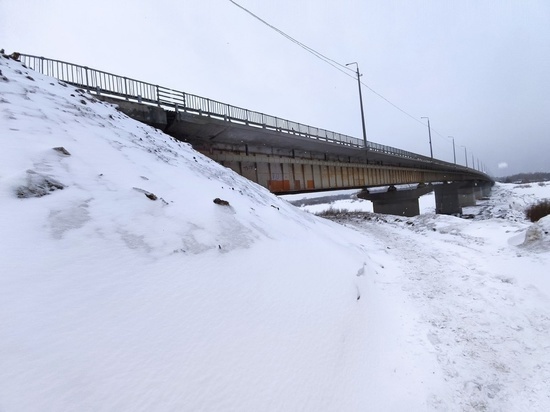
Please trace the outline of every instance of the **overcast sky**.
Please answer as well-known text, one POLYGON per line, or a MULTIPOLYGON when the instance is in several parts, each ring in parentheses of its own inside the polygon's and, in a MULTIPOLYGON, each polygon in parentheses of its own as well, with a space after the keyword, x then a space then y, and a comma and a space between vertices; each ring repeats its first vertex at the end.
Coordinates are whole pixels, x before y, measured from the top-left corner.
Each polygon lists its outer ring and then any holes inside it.
MULTIPOLYGON (((364 83, 407 113, 398 110, 367 88, 362 88, 368 140, 429 155, 428 131, 421 117, 428 116, 431 121, 434 157, 453 162, 452 135, 455 139, 457 162, 464 164, 464 145, 471 165, 471 155, 483 162, 490 173, 499 176, 521 172, 550 171, 550 1, 546 0, 417 0, 234 0, 241 5, 299 41, 339 63, 358 62, 364 83)), ((142 0, 122 1, 0 0, 0 45, 8 52, 17 51, 71 62, 158 84, 235 105, 362 138, 357 81, 335 69, 257 20, 227 0, 142 0)))

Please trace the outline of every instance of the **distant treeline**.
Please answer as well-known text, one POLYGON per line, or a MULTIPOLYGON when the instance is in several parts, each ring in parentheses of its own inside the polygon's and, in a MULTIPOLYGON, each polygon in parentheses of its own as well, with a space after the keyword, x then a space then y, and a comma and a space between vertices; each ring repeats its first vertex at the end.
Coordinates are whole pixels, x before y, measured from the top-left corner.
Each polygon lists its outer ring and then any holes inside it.
POLYGON ((550 173, 544 172, 537 172, 533 173, 521 173, 509 176, 497 178, 496 180, 500 182, 507 183, 526 183, 546 181, 550 181, 550 173))

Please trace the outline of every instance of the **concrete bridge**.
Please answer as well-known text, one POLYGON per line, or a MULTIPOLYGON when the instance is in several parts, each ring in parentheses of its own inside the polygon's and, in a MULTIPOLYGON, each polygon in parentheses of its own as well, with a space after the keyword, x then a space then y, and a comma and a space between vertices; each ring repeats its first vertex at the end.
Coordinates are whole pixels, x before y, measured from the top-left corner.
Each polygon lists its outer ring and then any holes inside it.
POLYGON ((360 196, 373 201, 375 212, 412 216, 418 213, 418 196, 435 189, 436 213, 461 214, 461 208, 474 202, 476 197, 487 196, 494 182, 489 176, 480 171, 372 142, 365 145, 361 139, 245 109, 201 97, 78 65, 31 55, 21 54, 19 59, 28 67, 72 85, 87 90, 101 99, 118 105, 120 110, 131 117, 160 129, 177 139, 190 143, 196 150, 277 194, 356 188, 364 189, 360 196), (404 191, 394 187, 404 184, 419 184, 417 189, 404 191), (388 185, 388 192, 369 193, 368 188, 388 185))

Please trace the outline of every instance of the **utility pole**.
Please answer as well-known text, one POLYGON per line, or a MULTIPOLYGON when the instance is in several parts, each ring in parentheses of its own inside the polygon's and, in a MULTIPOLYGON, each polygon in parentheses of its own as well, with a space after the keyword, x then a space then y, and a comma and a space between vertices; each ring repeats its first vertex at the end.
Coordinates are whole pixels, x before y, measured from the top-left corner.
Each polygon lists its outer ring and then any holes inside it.
POLYGON ((427 119, 429 135, 429 137, 430 153, 432 160, 433 158, 432 141, 431 137, 431 133, 430 122, 429 117, 420 117, 423 119, 427 119))
POLYGON ((359 67, 357 62, 352 62, 345 65, 348 66, 354 64, 356 65, 356 72, 358 84, 359 93, 360 107, 361 114, 362 128, 363 136, 365 151, 367 154, 368 148, 366 130, 363 105, 362 99, 362 95, 360 77, 361 75, 359 71, 359 67))

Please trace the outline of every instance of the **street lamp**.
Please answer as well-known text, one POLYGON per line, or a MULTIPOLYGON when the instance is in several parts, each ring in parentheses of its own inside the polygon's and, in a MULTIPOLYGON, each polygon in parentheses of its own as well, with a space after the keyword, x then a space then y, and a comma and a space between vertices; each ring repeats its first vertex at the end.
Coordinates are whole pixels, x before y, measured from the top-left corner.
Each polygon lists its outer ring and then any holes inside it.
POLYGON ((453 136, 449 136, 450 139, 451 137, 453 144, 453 149, 454 163, 456 166, 456 156, 455 145, 455 141, 453 136))
POLYGON ((360 106, 361 113, 362 127, 363 137, 365 149, 366 151, 368 150, 367 139, 365 122, 363 104, 362 99, 362 95, 360 77, 361 75, 359 71, 359 67, 357 62, 352 62, 345 65, 348 66, 354 64, 356 65, 356 70, 358 85, 359 92, 360 106))
POLYGON ((466 146, 461 146, 463 145, 459 146, 464 148, 465 158, 465 166, 468 167, 468 163, 467 154, 466 146))
POLYGON ((429 137, 430 151, 431 157, 433 160, 433 153, 432 146, 431 133, 430 122, 429 117, 421 117, 421 119, 427 119, 428 125, 429 137))

